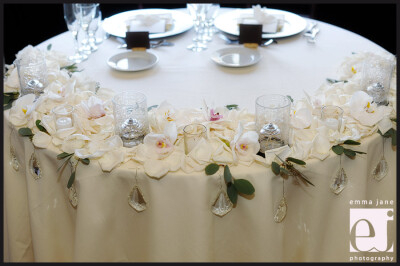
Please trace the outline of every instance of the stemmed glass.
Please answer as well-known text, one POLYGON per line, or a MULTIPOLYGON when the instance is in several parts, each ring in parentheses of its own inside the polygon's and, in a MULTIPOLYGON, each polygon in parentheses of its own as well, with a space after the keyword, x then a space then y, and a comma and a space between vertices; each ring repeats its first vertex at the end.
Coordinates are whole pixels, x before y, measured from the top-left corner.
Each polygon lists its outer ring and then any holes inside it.
POLYGON ((69 60, 70 60, 76 63, 79 63, 85 60, 87 60, 88 56, 80 53, 80 49, 78 39, 78 35, 80 28, 80 24, 76 15, 74 4, 63 4, 64 16, 64 18, 66 22, 68 30, 71 32, 74 39, 74 43, 75 53, 73 56, 69 56, 69 60))
POLYGON ((220 4, 214 4, 216 3, 212 4, 208 11, 206 15, 205 28, 205 34, 204 39, 209 42, 212 41, 212 38, 215 32, 217 31, 215 27, 214 29, 214 22, 216 17, 217 17, 220 6, 220 4))
POLYGON ((77 4, 74 4, 76 15, 80 24, 81 27, 85 34, 85 37, 82 42, 82 46, 81 49, 83 53, 89 54, 93 51, 94 51, 92 47, 89 44, 89 26, 91 22, 95 15, 95 11, 99 4, 97 3, 81 3, 77 4))
POLYGON ((92 51, 96 51, 98 49, 97 44, 101 43, 101 40, 99 43, 96 39, 96 36, 95 36, 100 24, 101 20, 101 13, 99 5, 96 5, 94 16, 89 26, 88 33, 89 37, 88 41, 92 51))
POLYGON ((205 28, 206 16, 206 15, 212 4, 187 4, 187 8, 192 18, 194 23, 194 27, 196 34, 195 38, 193 38, 193 42, 191 45, 187 46, 187 49, 197 52, 207 49, 207 45, 203 42, 205 42, 203 33, 205 28))

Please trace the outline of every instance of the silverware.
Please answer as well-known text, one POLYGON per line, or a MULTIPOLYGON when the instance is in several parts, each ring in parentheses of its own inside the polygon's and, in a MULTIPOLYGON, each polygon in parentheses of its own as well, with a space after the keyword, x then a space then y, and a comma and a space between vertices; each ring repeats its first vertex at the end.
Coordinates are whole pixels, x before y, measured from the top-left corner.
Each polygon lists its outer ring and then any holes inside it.
MULTIPOLYGON (((166 41, 165 39, 161 40, 155 41, 150 41, 150 48, 156 48, 162 46, 174 46, 174 43, 166 41)), ((126 43, 124 43, 122 44, 117 47, 118 49, 125 48, 127 47, 126 43)))
MULTIPOLYGON (((219 34, 219 37, 223 40, 224 40, 226 44, 231 45, 239 45, 239 41, 238 38, 232 37, 227 37, 227 36, 223 34, 219 34)), ((273 43, 279 43, 275 40, 273 39, 269 39, 267 40, 261 44, 260 45, 261 47, 265 47, 268 46, 273 43)))
POLYGON ((308 37, 309 36, 312 34, 312 30, 317 26, 317 23, 313 21, 311 22, 310 23, 307 28, 303 35, 304 36, 308 37))
POLYGON ((310 43, 315 43, 315 38, 318 33, 319 33, 320 29, 316 27, 312 30, 312 31, 310 35, 308 37, 307 41, 310 43))

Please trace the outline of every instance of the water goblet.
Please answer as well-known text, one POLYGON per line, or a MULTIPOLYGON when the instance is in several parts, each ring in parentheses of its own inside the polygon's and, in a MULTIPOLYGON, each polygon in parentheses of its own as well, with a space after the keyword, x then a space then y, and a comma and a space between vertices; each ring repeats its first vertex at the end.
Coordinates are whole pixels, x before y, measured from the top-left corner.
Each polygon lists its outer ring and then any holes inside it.
POLYGON ((146 97, 143 93, 125 91, 115 95, 113 98, 113 110, 115 122, 115 134, 120 136, 123 142, 124 147, 133 147, 143 142, 145 135, 149 133, 149 126, 147 108, 146 97))
POLYGON ((79 63, 85 60, 87 60, 88 56, 80 53, 80 47, 78 39, 78 34, 80 30, 80 25, 76 15, 74 4, 63 4, 64 14, 64 18, 67 25, 68 30, 71 32, 74 40, 74 44, 75 54, 71 56, 68 57, 69 60, 74 62, 75 63, 79 63))
POLYGON ((187 4, 187 8, 193 20, 194 24, 194 29, 196 33, 195 39, 194 37, 193 39, 193 43, 186 47, 190 50, 197 52, 202 51, 207 49, 207 45, 205 44, 206 40, 204 40, 204 33, 206 17, 208 10, 211 6, 211 4, 187 4))
POLYGON ((256 99, 256 129, 259 134, 260 150, 263 153, 268 150, 277 148, 288 144, 289 140, 290 109, 291 103, 290 99, 286 96, 274 94, 269 95, 262 95, 256 99))
POLYGON ((205 34, 204 39, 209 42, 212 41, 212 38, 215 32, 217 31, 214 25, 215 18, 217 17, 220 6, 220 4, 213 3, 208 10, 207 15, 206 13, 205 28, 205 34))
POLYGON ((100 4, 96 3, 77 3, 79 4, 74 4, 75 12, 76 15, 78 19, 80 25, 85 35, 84 39, 82 40, 82 44, 81 51, 86 54, 90 54, 93 50, 89 44, 89 26, 91 22, 95 15, 95 11, 97 7, 100 4))
POLYGON ((97 50, 98 48, 97 44, 99 44, 96 39, 96 33, 99 29, 99 28, 101 21, 101 16, 100 5, 97 5, 95 9, 94 17, 90 23, 88 31, 89 39, 88 39, 90 47, 92 52, 97 50))

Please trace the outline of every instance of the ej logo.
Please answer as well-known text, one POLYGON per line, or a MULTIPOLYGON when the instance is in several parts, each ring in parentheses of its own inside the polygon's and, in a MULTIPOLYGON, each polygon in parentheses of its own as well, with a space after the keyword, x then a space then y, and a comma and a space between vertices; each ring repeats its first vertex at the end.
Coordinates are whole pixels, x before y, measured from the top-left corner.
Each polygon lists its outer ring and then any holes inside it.
POLYGON ((393 209, 383 209, 385 208, 373 209, 366 208, 364 209, 359 208, 355 209, 350 209, 350 252, 393 252, 394 235, 395 235, 394 231, 388 230, 394 226, 393 221, 393 209))

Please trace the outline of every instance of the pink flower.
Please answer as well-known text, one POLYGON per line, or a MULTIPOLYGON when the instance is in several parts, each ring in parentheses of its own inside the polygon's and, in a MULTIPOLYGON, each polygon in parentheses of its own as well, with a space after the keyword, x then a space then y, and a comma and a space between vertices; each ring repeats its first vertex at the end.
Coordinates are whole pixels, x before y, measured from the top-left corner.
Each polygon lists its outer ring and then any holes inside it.
POLYGON ((218 120, 223 118, 223 115, 221 115, 217 112, 218 113, 214 113, 214 109, 210 109, 210 121, 218 121, 218 120))

